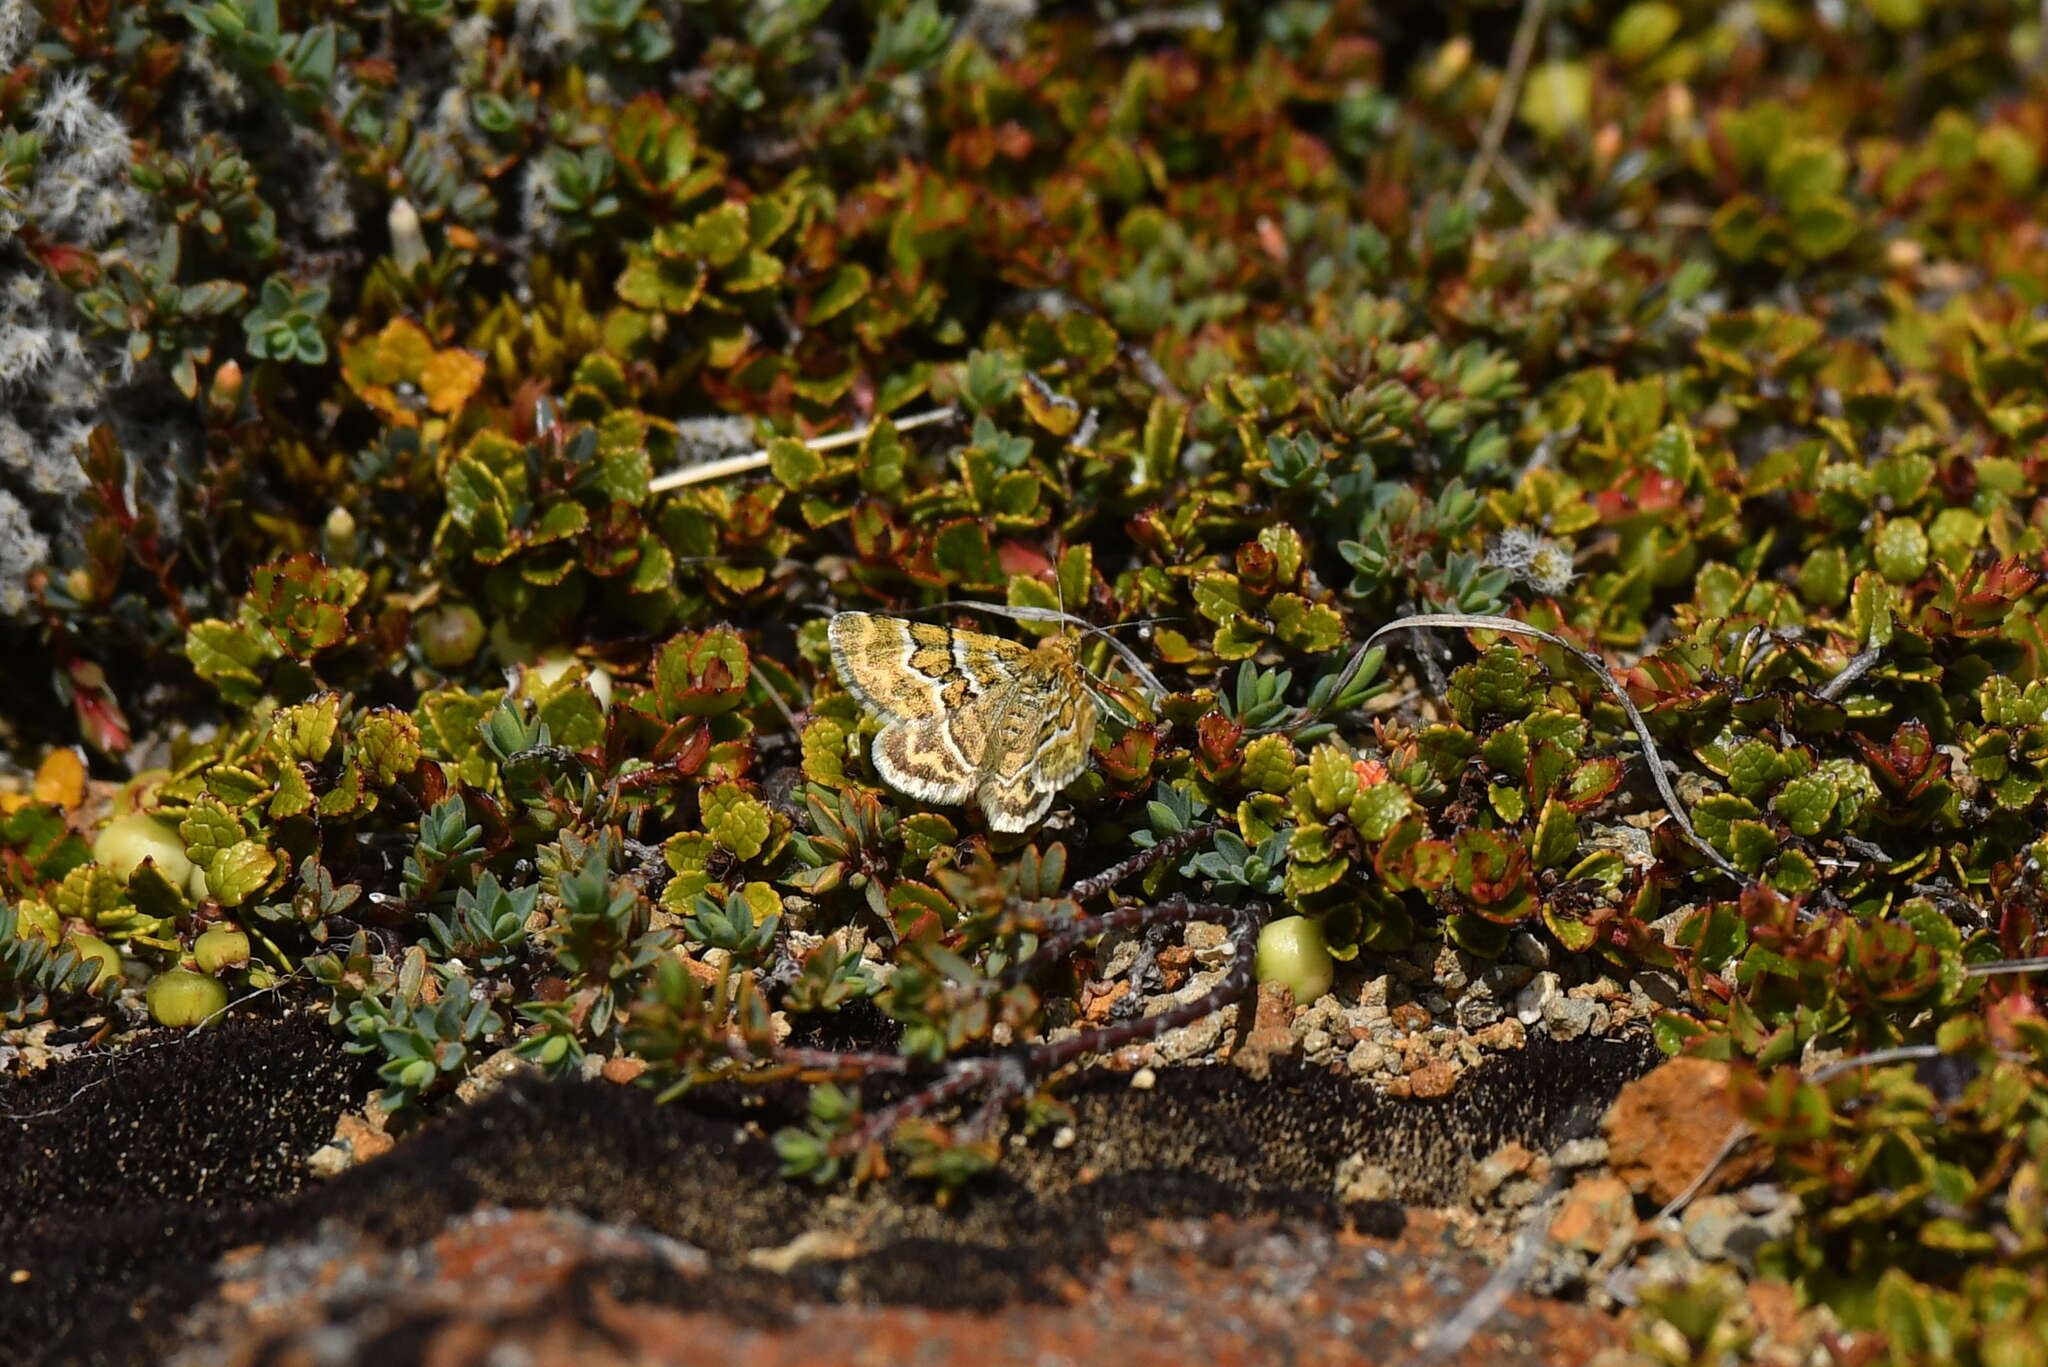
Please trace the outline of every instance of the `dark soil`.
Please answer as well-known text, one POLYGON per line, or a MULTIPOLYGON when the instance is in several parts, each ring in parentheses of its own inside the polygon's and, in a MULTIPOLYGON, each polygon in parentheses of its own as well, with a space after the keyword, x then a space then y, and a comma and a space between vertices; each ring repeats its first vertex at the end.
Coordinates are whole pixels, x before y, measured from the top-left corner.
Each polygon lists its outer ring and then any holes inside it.
MULTIPOLYGON (((495 1207, 550 1209, 678 1240, 709 1255, 710 1279, 665 1278, 625 1269, 605 1279, 612 1295, 768 1323, 801 1303, 895 1304, 964 1311, 1051 1301, 1103 1258, 1118 1233, 1160 1217, 1267 1216, 1383 1236, 1400 1232, 1404 1211, 1390 1202, 1339 1207, 1334 1195, 1337 1166, 1360 1150, 1395 1174, 1403 1198, 1424 1203, 1454 1196, 1471 1162, 1512 1138, 1540 1152, 1587 1130, 1610 1098, 1656 1059, 1647 1042, 1539 1042, 1474 1069, 1454 1093, 1437 1101, 1395 1101, 1336 1074, 1279 1063, 1263 1081, 1226 1066, 1160 1069, 1150 1090, 1133 1090, 1127 1074, 1093 1073, 1065 1089, 1078 1114, 1076 1143, 1058 1150, 1042 1136, 1012 1150, 999 1174, 941 1210, 926 1187, 897 1178, 856 1194, 782 1181, 766 1135, 796 1115, 796 1091, 700 1092, 660 1107, 645 1089, 596 1083, 514 1085, 423 1125, 386 1156, 319 1184, 301 1166, 375 1081, 319 1022, 242 1020, 159 1047, 64 1064, 0 1088, 0 1312, 0 1354, 25 1363, 158 1362, 182 1341, 184 1316, 219 1285, 218 1259, 231 1248, 312 1240, 342 1228, 393 1249, 423 1244, 465 1213, 495 1207), (746 1256, 822 1230, 846 1237, 855 1252, 797 1262, 786 1275, 747 1265, 746 1256)), ((394 1367, 412 1356, 387 1339, 377 1367, 394 1367)))

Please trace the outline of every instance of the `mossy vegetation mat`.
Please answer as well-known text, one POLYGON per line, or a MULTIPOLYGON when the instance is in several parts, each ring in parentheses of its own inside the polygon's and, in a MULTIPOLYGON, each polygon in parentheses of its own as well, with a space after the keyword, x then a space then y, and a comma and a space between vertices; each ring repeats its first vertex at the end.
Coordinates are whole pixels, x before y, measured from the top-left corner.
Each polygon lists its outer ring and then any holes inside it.
MULTIPOLYGON (((655 1240, 676 1269, 810 1231, 882 1200, 895 1237, 962 1249, 991 1210, 1112 1248, 1117 1219, 1283 1214, 1328 1243, 1358 1202, 1425 1200, 1501 1271, 1401 1340, 1438 1357, 1469 1350, 1521 1287, 1611 1316, 1601 1348, 1655 1362, 2048 1364, 2048 1029, 2039 1004, 2048 823, 2048 255, 2043 242, 2048 34, 2019 0, 1501 3, 1056 4, 1033 0, 0 0, 0 1052, 21 1202, 0 1220, 69 1239, 149 1334, 268 1241, 389 1182, 456 1181, 462 1128, 588 1104, 589 1155, 747 1120, 746 1142, 618 1227, 514 1222, 535 1240, 655 1240), (1653 1047, 1668 1061, 1562 1131, 1510 1099, 1478 1164, 1421 1180, 1375 1147, 1495 1074, 1653 1047), (1134 1152, 1173 1153, 1164 1205, 1061 1206, 1134 1152), (134 1135, 48 1127, 121 1096, 134 1135)), ((992 1289, 1072 1250, 1017 1235, 958 1282, 992 1289)), ((861 1245, 838 1256, 849 1287, 908 1277, 861 1245)), ((793 1278, 820 1243, 748 1268, 793 1278)))

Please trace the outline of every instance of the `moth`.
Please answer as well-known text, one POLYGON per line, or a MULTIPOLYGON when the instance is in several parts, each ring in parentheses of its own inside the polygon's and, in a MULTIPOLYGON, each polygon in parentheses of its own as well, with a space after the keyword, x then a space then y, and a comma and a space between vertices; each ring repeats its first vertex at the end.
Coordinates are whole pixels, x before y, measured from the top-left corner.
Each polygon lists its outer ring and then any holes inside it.
POLYGON ((885 783, 916 800, 942 804, 978 802, 995 832, 1025 832, 1044 817, 1057 793, 1085 770, 1101 704, 1077 658, 1075 641, 1064 635, 1051 636, 1034 647, 992 635, 859 612, 844 612, 831 618, 828 633, 835 672, 857 701, 885 722, 871 747, 872 762, 885 783))

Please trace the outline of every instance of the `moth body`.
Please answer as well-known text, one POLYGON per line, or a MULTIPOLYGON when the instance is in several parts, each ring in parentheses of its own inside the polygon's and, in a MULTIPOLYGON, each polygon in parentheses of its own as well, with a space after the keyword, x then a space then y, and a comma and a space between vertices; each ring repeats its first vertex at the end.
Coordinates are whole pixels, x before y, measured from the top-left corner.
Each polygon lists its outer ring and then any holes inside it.
POLYGON ((978 802, 993 831, 1024 832, 1042 819, 1058 792, 1084 771, 1098 716, 1071 638, 1056 635, 1031 648, 1002 637, 851 611, 834 616, 827 628, 836 674, 859 702, 885 722, 870 748, 876 771, 890 786, 919 801, 943 804, 978 802))

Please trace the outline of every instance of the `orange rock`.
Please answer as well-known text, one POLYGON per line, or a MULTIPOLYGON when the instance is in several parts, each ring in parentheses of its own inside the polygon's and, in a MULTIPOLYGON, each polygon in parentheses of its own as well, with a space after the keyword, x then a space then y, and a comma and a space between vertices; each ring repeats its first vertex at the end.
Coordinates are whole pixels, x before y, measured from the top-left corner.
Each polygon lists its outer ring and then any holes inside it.
POLYGON ((1605 1249, 1619 1231, 1633 1228, 1636 1222, 1633 1196, 1628 1184, 1614 1176, 1599 1174, 1581 1177, 1571 1189, 1550 1230, 1551 1238, 1566 1246, 1597 1254, 1605 1249))
POLYGON ((1449 1094, 1458 1076, 1449 1063, 1439 1059, 1430 1062, 1410 1073, 1408 1079, 1411 1095, 1417 1098, 1435 1098, 1449 1094))
POLYGON ((1419 1032, 1428 1029, 1433 1023, 1433 1017, 1427 1009, 1415 1003, 1404 1003, 1392 1008, 1388 1014, 1395 1028, 1407 1033, 1419 1032))
POLYGON ((1107 1018, 1113 1006, 1130 991, 1130 982, 1126 979, 1120 979, 1107 987, 1087 997, 1081 1013, 1084 1020, 1097 1025, 1107 1018))
POLYGON ((643 1059, 622 1056, 607 1059, 602 1067, 602 1075, 606 1081, 622 1085, 632 1082, 645 1073, 648 1065, 643 1059))
POLYGON ((1282 983, 1270 982, 1260 985, 1256 997, 1253 1031, 1288 1030, 1296 1005, 1291 991, 1282 983))
MULTIPOLYGON (((1611 1170, 1634 1190, 1665 1204, 1688 1188, 1712 1160, 1741 1119, 1730 1094, 1731 1069, 1725 1063, 1683 1058, 1670 1061, 1624 1088, 1603 1119, 1611 1170)), ((1722 1162, 1703 1193, 1739 1184, 1760 1172, 1768 1161, 1764 1152, 1739 1150, 1722 1162)))
POLYGON ((1231 1055, 1230 1061, 1254 1077, 1265 1077, 1274 1058, 1285 1056, 1295 1051, 1299 1044, 1289 1027, 1295 1006, 1291 991, 1281 983, 1260 984, 1255 1004, 1252 1026, 1240 1045, 1231 1055))
POLYGON ((355 1113, 346 1113, 337 1120, 335 1132, 336 1139, 347 1145, 351 1153, 358 1162, 365 1162, 389 1152, 395 1142, 385 1129, 381 1110, 373 1121, 355 1113))

